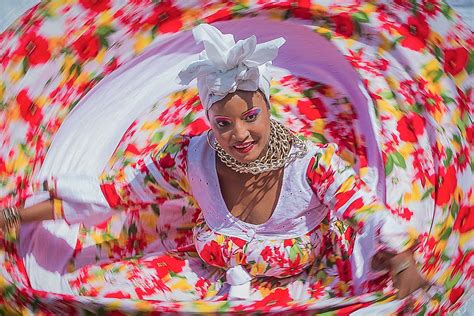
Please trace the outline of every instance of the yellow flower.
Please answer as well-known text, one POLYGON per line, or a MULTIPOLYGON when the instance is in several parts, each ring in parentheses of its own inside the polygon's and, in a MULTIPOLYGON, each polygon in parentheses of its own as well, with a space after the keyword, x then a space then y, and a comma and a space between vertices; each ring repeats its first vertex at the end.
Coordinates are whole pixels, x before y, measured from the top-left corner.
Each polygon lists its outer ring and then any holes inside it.
MULTIPOLYGON (((355 44, 356 44, 360 43, 352 38, 346 38, 344 39, 347 44, 348 49, 349 48, 353 48, 351 47, 355 44)), ((352 35, 355 36, 356 36, 356 34, 352 35)))
POLYGON ((276 105, 276 104, 283 105, 287 105, 296 104, 297 100, 295 97, 292 97, 288 95, 282 94, 277 94, 272 96, 272 103, 276 105))
POLYGON ((344 282, 340 282, 338 285, 338 287, 341 291, 341 293, 347 293, 347 292, 349 288, 349 287, 348 283, 344 282))
POLYGON ((7 172, 13 172, 17 170, 23 170, 29 163, 29 158, 23 150, 19 150, 17 157, 7 162, 6 167, 7 172))
POLYGON ((3 82, 0 82, 0 100, 3 100, 5 91, 5 86, 3 82))
POLYGON ((153 131, 157 130, 160 126, 156 121, 147 121, 141 126, 141 130, 146 131, 153 131))
POLYGON ((265 297, 269 295, 271 291, 270 287, 262 286, 260 288, 259 286, 259 291, 262 297, 265 297))
POLYGON ((112 23, 114 19, 112 13, 108 10, 101 12, 98 17, 97 22, 98 26, 104 26, 104 25, 108 26, 112 23))
POLYGON ((144 33, 141 34, 137 34, 136 36, 136 40, 134 44, 134 51, 135 53, 139 53, 144 49, 151 43, 152 39, 149 33, 142 34, 144 33))
POLYGON ((238 264, 242 264, 242 259, 246 258, 245 257, 245 255, 243 253, 239 252, 238 253, 237 252, 235 256, 235 260, 238 264))
POLYGON ((151 227, 156 227, 157 221, 157 217, 154 213, 148 212, 142 212, 140 219, 141 223, 146 227, 153 228, 151 227))
POLYGON ((103 62, 107 51, 106 48, 104 48, 100 49, 100 50, 95 58, 95 60, 96 60, 98 64, 102 64, 103 62))
POLYGON ((153 311, 153 304, 152 306, 151 302, 143 301, 143 300, 135 303, 135 307, 138 311, 145 312, 149 312, 153 311))
POLYGON ((413 153, 415 149, 413 145, 414 144, 408 143, 404 143, 399 149, 400 154, 406 159, 413 153))
POLYGON ((264 273, 266 269, 267 265, 266 263, 258 262, 256 264, 252 265, 252 267, 250 273, 252 275, 260 275, 264 273))
POLYGON ((109 310, 115 310, 120 308, 121 306, 122 305, 120 300, 115 300, 108 302, 106 305, 106 309, 109 310))
POLYGON ((433 43, 437 46, 440 47, 440 46, 444 46, 444 40, 442 36, 438 33, 433 31, 431 32, 430 33, 428 39, 433 43))
POLYGON ((437 280, 437 282, 441 283, 445 283, 446 281, 450 276, 452 272, 450 269, 446 269, 442 274, 437 280))
POLYGON ((10 79, 12 83, 16 83, 17 81, 23 77, 23 75, 22 71, 10 71, 9 73, 10 79))
POLYGON ((421 200, 421 192, 420 190, 419 183, 415 182, 412 186, 411 191, 405 193, 403 199, 405 203, 416 202, 421 200))
POLYGON ((45 7, 44 5, 44 10, 49 13, 47 14, 53 15, 53 16, 58 14, 58 9, 60 9, 64 5, 63 1, 49 1, 47 5, 45 7))
POLYGON ((335 153, 335 147, 332 145, 331 145, 327 147, 323 154, 321 158, 321 161, 326 165, 330 165, 330 162, 332 158, 335 153))
POLYGON ((324 119, 316 119, 313 121, 313 125, 312 130, 315 132, 322 134, 324 133, 325 121, 324 119))
POLYGON ((393 104, 387 100, 383 98, 382 99, 378 99, 376 102, 377 110, 378 108, 379 113, 384 114, 390 114, 395 120, 399 120, 402 116, 403 115, 399 112, 401 111, 396 110, 393 104))
POLYGON ((283 18, 283 10, 275 9, 271 9, 267 11, 270 19, 277 20, 282 20, 283 18))
POLYGON ((465 233, 461 233, 459 237, 459 244, 462 249, 464 249, 466 245, 467 245, 472 242, 473 239, 474 241, 474 230, 472 230, 465 233))
POLYGON ((64 58, 62 69, 63 69, 62 73, 62 77, 61 81, 60 86, 62 85, 69 79, 70 75, 70 70, 73 64, 74 64, 74 60, 71 56, 65 55, 64 58))
POLYGON ((432 113, 432 117, 437 123, 441 123, 443 118, 443 114, 444 112, 437 110, 436 110, 432 113))
POLYGON ((200 11, 192 8, 189 8, 183 12, 182 20, 185 21, 197 21, 199 20, 201 16, 200 11))
POLYGON ((343 182, 340 188, 340 191, 343 192, 349 190, 353 187, 355 182, 355 178, 353 177, 349 177, 343 182))
POLYGON ((450 116, 451 122, 452 124, 457 125, 457 122, 460 120, 461 116, 461 112, 459 108, 455 108, 451 113, 451 118, 450 116))
POLYGON ((215 312, 217 311, 226 304, 228 303, 224 302, 223 303, 211 302, 213 303, 200 301, 195 301, 194 303, 193 301, 193 306, 197 309, 195 310, 202 313, 206 313, 215 312))
POLYGON ((363 167, 359 169, 359 173, 360 177, 364 177, 366 174, 367 176, 367 174, 370 169, 369 167, 363 167))
POLYGON ((388 38, 381 33, 378 34, 380 42, 377 52, 379 54, 383 57, 384 54, 388 51, 392 50, 392 42, 388 40, 388 38))
POLYGON ((40 108, 43 108, 45 104, 50 103, 50 100, 45 96, 44 95, 37 97, 35 101, 36 105, 40 108))
POLYGON ((52 53, 59 53, 60 50, 65 47, 65 38, 63 37, 50 37, 48 41, 48 45, 52 53))
POLYGON ((455 76, 454 75, 454 80, 456 84, 456 86, 462 86, 463 83, 468 79, 468 75, 466 70, 464 69, 455 76))
POLYGON ((249 0, 238 0, 234 2, 235 4, 236 5, 249 6, 249 0))
POLYGON ((440 94, 442 86, 440 85, 441 80, 434 81, 439 75, 440 73, 444 73, 443 69, 442 71, 442 66, 439 61, 434 58, 427 62, 421 70, 421 76, 428 82, 426 86, 431 91, 436 94, 440 94))
POLYGON ((311 6, 310 10, 313 15, 322 14, 326 12, 328 12, 327 11, 326 7, 318 4, 311 4, 311 6))
POLYGON ((188 283, 188 282, 186 279, 178 278, 178 281, 171 285, 171 289, 173 290, 190 291, 194 288, 188 283))
POLYGON ((368 14, 375 12, 377 10, 377 6, 376 6, 371 3, 366 3, 363 7, 362 5, 361 11, 368 14))
POLYGON ((225 241, 225 237, 222 235, 218 235, 215 240, 219 245, 222 245, 225 241))

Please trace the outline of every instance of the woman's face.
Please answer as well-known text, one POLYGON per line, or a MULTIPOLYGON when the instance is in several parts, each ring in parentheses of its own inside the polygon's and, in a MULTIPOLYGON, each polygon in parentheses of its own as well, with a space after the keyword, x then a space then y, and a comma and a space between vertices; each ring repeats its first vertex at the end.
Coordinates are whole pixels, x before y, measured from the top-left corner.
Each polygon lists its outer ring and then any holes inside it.
POLYGON ((213 104, 208 112, 209 121, 216 140, 225 151, 239 162, 246 163, 253 161, 260 157, 265 151, 269 140, 270 130, 270 115, 264 95, 259 91, 252 92, 239 90, 234 93, 229 94, 223 99, 213 104))

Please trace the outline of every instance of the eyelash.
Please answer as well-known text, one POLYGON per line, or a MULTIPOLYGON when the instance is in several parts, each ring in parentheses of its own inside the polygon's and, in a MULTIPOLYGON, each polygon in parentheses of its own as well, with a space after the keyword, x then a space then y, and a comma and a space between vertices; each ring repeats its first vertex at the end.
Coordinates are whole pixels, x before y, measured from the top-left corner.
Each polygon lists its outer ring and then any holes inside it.
MULTIPOLYGON (((259 113, 254 113, 245 117, 245 121, 250 122, 252 122, 256 120, 258 116, 259 113)), ((216 123, 218 127, 223 128, 227 127, 230 122, 226 121, 217 121, 216 123)))
POLYGON ((223 128, 227 126, 228 123, 229 125, 229 122, 227 121, 217 121, 216 123, 218 126, 219 127, 223 128))
POLYGON ((251 122, 256 120, 258 116, 258 113, 254 113, 249 115, 245 118, 247 120, 245 121, 249 121, 251 122))

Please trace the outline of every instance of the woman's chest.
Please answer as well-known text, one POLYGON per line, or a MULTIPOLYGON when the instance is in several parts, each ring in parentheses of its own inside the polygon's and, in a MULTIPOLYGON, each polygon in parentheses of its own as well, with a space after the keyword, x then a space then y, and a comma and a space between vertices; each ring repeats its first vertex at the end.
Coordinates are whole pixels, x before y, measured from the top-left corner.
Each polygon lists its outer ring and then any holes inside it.
POLYGON ((283 185, 284 175, 283 169, 263 174, 253 175, 242 175, 232 174, 227 170, 222 170, 222 166, 218 166, 217 170, 219 177, 219 181, 222 197, 229 213, 236 218, 244 222, 256 225, 262 224, 268 221, 276 210, 283 185))
POLYGON ((283 169, 280 177, 276 177, 277 181, 267 184, 257 183, 248 190, 239 191, 239 188, 248 187, 232 180, 221 186, 218 175, 215 154, 209 147, 203 138, 199 136, 191 140, 188 153, 188 177, 193 197, 201 210, 208 225, 217 232, 230 236, 235 236, 246 240, 250 240, 257 236, 264 238, 291 238, 305 234, 319 224, 328 211, 312 191, 306 179, 305 174, 310 156, 295 161, 283 169))

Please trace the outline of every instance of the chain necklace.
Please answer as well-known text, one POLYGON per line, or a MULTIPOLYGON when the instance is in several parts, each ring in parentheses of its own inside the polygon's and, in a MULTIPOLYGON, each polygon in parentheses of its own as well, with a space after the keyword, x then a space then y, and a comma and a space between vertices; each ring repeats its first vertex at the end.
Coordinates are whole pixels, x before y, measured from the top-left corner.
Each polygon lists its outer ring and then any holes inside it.
POLYGON ((280 123, 274 120, 270 120, 270 134, 268 146, 264 156, 254 161, 247 163, 243 163, 238 161, 226 152, 224 150, 216 141, 214 145, 219 158, 226 166, 239 173, 247 173, 256 174, 276 170, 286 166, 295 160, 304 157, 307 152, 306 144, 300 139, 293 134, 290 130, 280 123), (291 154, 291 148, 293 146, 297 149, 291 154))

